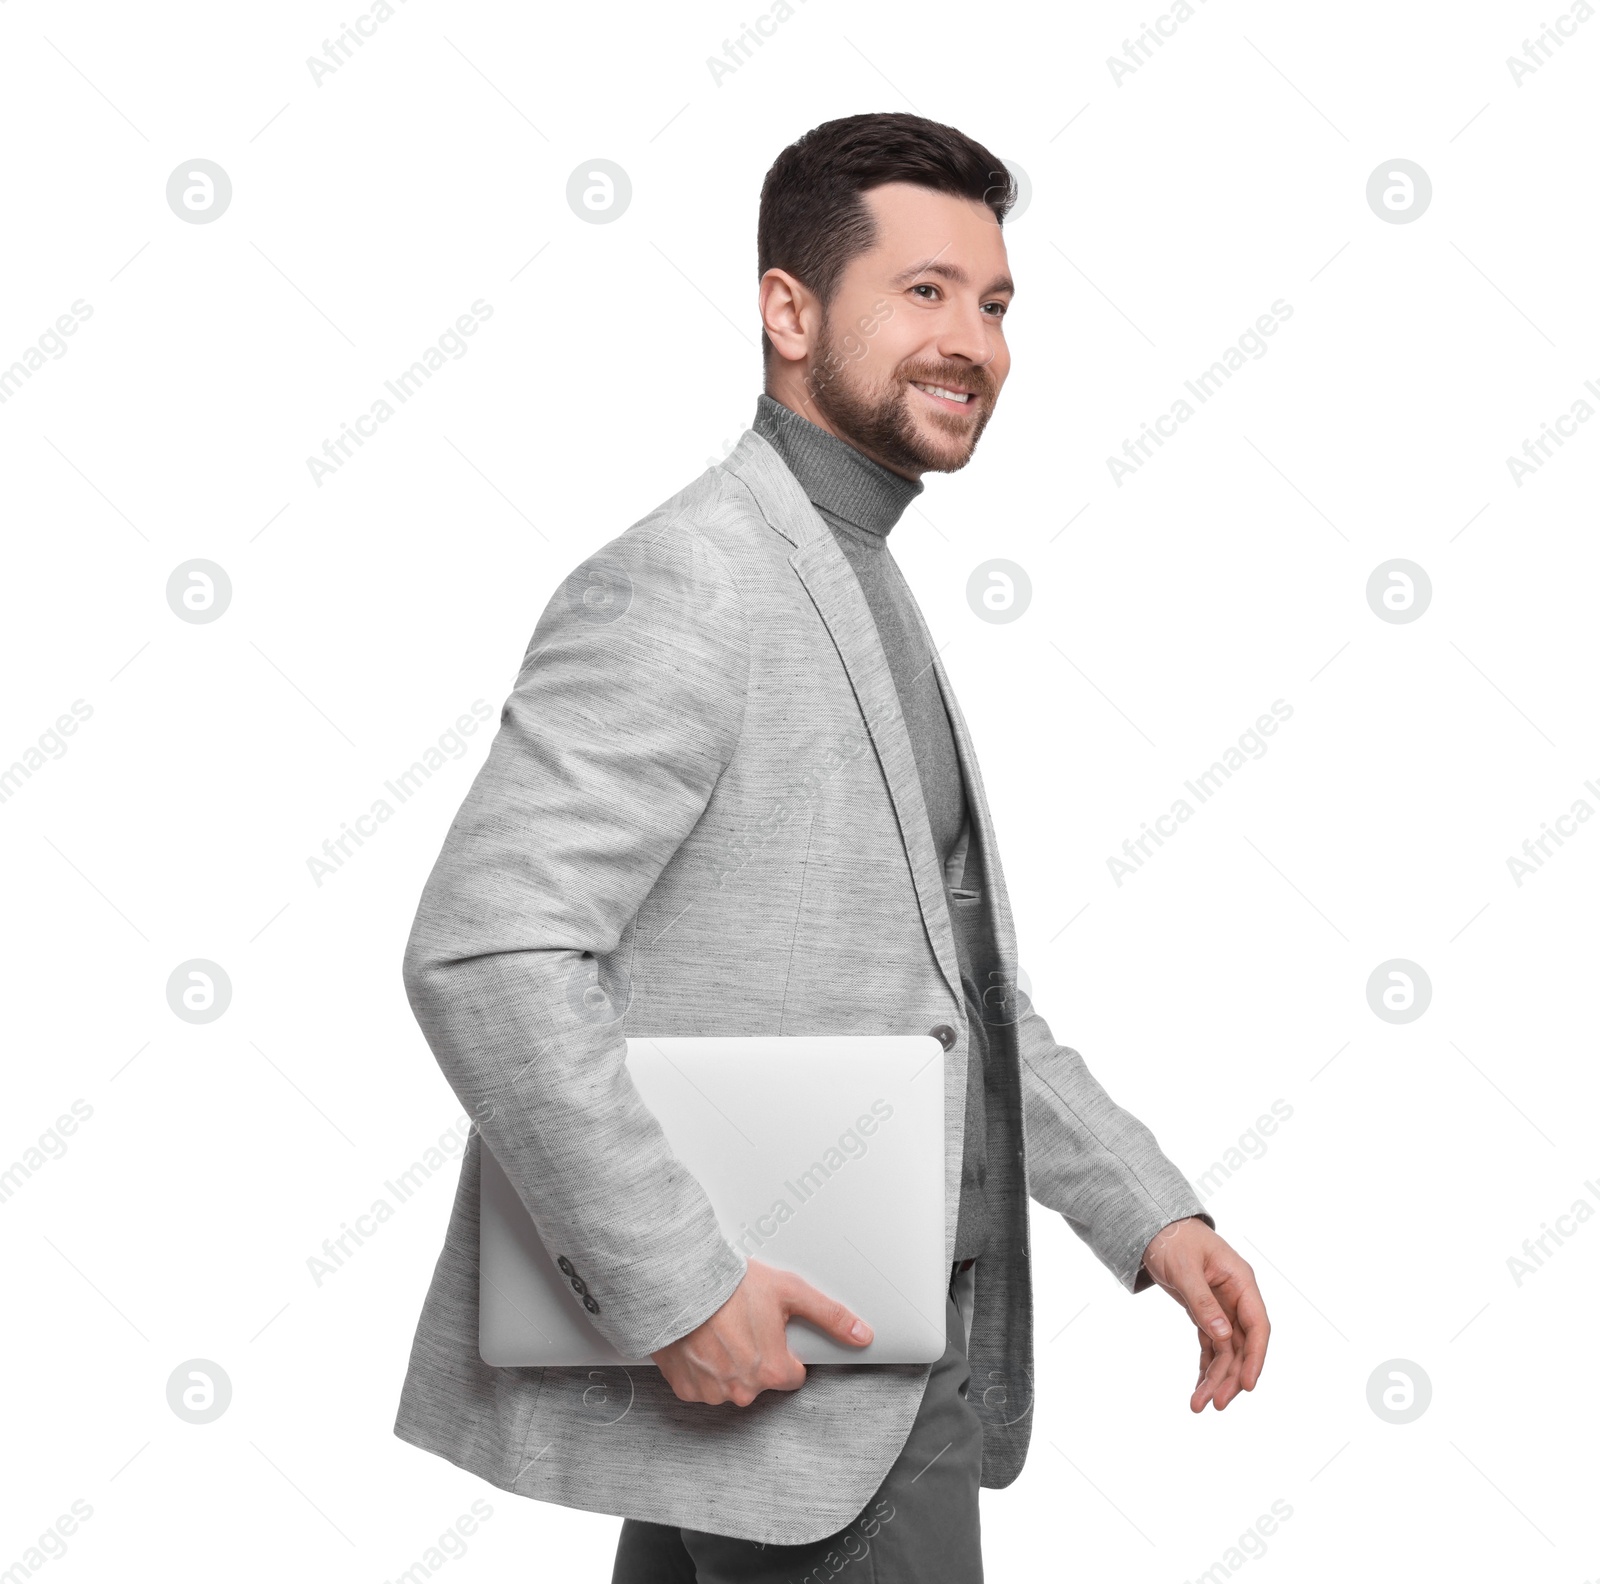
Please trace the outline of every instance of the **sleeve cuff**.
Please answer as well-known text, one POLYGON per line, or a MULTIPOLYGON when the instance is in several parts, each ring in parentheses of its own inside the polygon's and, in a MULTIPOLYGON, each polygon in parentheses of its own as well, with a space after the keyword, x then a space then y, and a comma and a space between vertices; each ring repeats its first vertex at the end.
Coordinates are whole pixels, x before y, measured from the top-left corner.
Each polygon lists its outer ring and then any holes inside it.
POLYGON ((652 1353, 687 1335, 722 1307, 734 1293, 744 1278, 748 1267, 748 1259, 724 1241, 725 1258, 719 1258, 715 1265, 704 1273, 704 1284, 683 1305, 656 1337, 643 1339, 640 1349, 641 1360, 647 1360, 652 1353))

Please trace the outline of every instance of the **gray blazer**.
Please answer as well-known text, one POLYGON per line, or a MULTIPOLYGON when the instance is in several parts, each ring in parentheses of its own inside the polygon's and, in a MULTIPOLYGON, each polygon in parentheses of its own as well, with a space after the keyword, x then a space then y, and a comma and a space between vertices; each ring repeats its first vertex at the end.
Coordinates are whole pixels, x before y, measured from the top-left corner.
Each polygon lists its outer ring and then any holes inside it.
MULTIPOLYGON (((896 690, 868 607, 843 552, 773 448, 749 429, 730 456, 580 564, 541 614, 487 758, 454 821, 422 895, 403 963, 407 997, 447 1080, 474 1121, 447 1233, 416 1331, 394 1432, 513 1493, 570 1506, 781 1544, 809 1543, 846 1525, 868 1502, 904 1444, 928 1378, 927 1365, 815 1366, 796 1393, 766 1392, 746 1409, 679 1402, 656 1369, 490 1368, 478 1354, 477 1210, 481 1143, 487 1141, 536 1220, 550 1258, 586 1289, 594 1325, 626 1356, 644 1357, 713 1314, 741 1281, 746 1260, 723 1236, 701 1186, 676 1160, 625 1071, 625 1035, 934 1033, 946 1044, 945 1257, 952 1255, 960 1177, 968 1037, 947 884, 937 858, 896 690)), ((993 1233, 976 1275, 969 1357, 984 1430, 983 1484, 1003 1488, 1023 1467, 1032 1418, 1032 1322, 1027 1195, 1056 1210, 1131 1292, 1151 1285, 1141 1253, 1164 1224, 1205 1211, 1183 1175, 1016 992, 1016 947, 1000 860, 971 740, 941 663, 934 661, 956 739, 983 877, 980 905, 993 957, 980 974, 990 1032, 989 1104, 1000 1108, 1005 1148, 991 1149, 986 1189, 993 1233)))

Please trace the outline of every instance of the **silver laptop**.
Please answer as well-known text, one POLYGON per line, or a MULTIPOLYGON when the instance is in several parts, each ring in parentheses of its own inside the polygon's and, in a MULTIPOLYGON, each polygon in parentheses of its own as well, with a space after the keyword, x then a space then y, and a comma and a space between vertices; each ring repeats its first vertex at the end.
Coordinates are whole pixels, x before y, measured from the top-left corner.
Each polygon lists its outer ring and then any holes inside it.
MULTIPOLYGON (((727 1240, 746 1255, 795 1272, 872 1324, 875 1340, 863 1349, 840 1344, 799 1318, 788 1323, 790 1348, 803 1363, 926 1363, 939 1359, 945 1347, 944 1050, 931 1035, 896 1036, 632 1037, 627 1039, 627 1070, 677 1156, 703 1185, 727 1240)), ((483 1148, 480 1218, 480 1354, 493 1366, 578 1366, 652 1362, 624 1359, 595 1329, 499 1163, 483 1148)))

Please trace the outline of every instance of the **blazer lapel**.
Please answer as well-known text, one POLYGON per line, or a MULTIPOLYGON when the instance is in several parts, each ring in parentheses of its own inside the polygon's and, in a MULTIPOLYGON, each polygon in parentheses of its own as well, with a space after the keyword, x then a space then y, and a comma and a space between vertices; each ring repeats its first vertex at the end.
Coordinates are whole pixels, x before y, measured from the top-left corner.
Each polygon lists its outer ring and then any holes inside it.
MULTIPOLYGON (((929 639, 933 663, 955 740, 965 788, 969 821, 958 850, 964 856, 969 838, 976 841, 984 894, 980 905, 986 910, 1002 980, 1000 987, 990 983, 978 985, 987 1019, 996 1022, 1015 1022, 1027 1009, 1021 1006, 1014 927, 997 844, 974 746, 942 661, 929 639), (995 997, 1004 995, 1005 1006, 998 1005, 995 997)), ((979 973, 987 971, 979 964, 979 973)))
POLYGON ((751 428, 721 465, 748 486, 769 525, 796 547, 788 559, 815 605, 843 661, 890 792, 926 930, 941 970, 959 1006, 965 1002, 954 935, 918 772, 897 693, 870 608, 847 558, 776 451, 751 428))
MULTIPOLYGON (((972 966, 981 979, 978 988, 985 1020, 996 1023, 1017 1021, 1028 1009, 1021 1006, 1013 922, 996 840, 974 744, 937 647, 912 591, 906 589, 922 641, 930 656, 952 732, 964 785, 967 819, 949 861, 946 885, 955 889, 962 886, 970 850, 975 842, 983 894, 979 903, 988 921, 988 935, 998 962, 999 985, 994 982, 995 967, 981 962, 972 966)), ((894 572, 905 581, 896 562, 894 572)))

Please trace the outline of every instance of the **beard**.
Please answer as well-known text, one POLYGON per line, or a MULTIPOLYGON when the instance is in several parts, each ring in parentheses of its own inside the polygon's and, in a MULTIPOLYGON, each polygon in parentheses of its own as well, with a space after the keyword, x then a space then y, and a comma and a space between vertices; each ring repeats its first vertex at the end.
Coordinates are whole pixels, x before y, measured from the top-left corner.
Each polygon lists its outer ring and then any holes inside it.
POLYGON ((992 413, 996 393, 993 379, 986 369, 971 364, 902 365, 881 384, 864 383, 853 376, 854 361, 837 349, 826 316, 807 376, 807 393, 835 430, 862 451, 889 468, 914 475, 925 471, 952 472, 966 466, 992 413), (944 413, 930 406, 921 418, 912 410, 911 381, 975 390, 969 401, 979 404, 975 417, 944 413))

